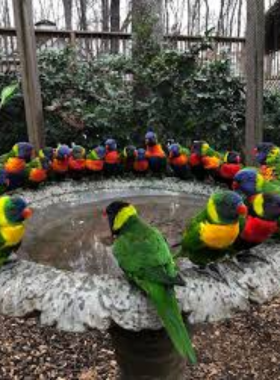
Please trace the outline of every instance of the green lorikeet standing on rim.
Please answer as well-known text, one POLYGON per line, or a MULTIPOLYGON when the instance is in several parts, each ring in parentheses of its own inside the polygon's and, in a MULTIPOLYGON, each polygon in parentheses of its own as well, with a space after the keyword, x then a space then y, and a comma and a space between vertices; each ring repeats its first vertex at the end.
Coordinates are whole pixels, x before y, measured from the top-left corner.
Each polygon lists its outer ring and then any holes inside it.
POLYGON ((25 228, 23 222, 28 218, 32 216, 32 212, 30 208, 28 208, 27 203, 20 197, 16 197, 4 196, 0 198, 0 267, 8 263, 9 263, 11 254, 17 250, 20 245, 23 238, 25 232, 25 228))
POLYGON ((152 227, 139 217, 136 208, 132 205, 128 203, 118 201, 112 203, 107 207, 106 212, 112 234, 116 237, 113 247, 113 252, 120 266, 131 280, 143 290, 154 305, 173 344, 180 355, 188 357, 192 363, 196 363, 196 356, 188 334, 175 296, 174 285, 185 285, 180 277, 168 246, 164 238, 156 228, 152 227))
POLYGON ((209 199, 205 208, 200 213, 193 217, 186 227, 181 244, 181 250, 178 256, 186 256, 195 264, 199 267, 197 270, 209 274, 217 280, 216 273, 223 279, 220 267, 212 265, 227 258, 229 249, 239 236, 241 218, 246 216, 247 212, 247 208, 244 203, 240 195, 232 191, 222 191, 213 194, 209 199))

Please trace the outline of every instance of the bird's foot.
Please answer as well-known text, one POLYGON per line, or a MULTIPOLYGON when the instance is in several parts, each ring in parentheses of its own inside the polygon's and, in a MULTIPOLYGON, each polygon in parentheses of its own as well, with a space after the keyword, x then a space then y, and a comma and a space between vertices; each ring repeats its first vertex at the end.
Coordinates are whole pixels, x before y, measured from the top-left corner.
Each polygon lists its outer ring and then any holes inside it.
POLYGON ((268 264, 270 263, 266 258, 255 253, 253 253, 249 251, 245 251, 240 254, 236 255, 237 260, 241 262, 242 263, 249 263, 253 260, 251 259, 256 260, 262 262, 266 264, 268 264))

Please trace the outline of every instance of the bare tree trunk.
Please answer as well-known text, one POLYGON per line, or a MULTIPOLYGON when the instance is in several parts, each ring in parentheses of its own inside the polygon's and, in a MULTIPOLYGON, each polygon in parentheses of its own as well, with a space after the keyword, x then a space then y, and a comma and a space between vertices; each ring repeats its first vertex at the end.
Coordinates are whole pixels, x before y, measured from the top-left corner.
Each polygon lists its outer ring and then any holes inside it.
POLYGON ((224 22, 223 20, 224 14, 225 0, 221 0, 220 10, 219 14, 218 25, 217 29, 218 35, 223 35, 224 31, 224 22))
POLYGON ((109 1, 107 0, 102 0, 102 31, 109 31, 109 1))
POLYGON ((206 7, 205 16, 205 31, 207 31, 209 27, 209 23, 210 13, 209 1, 207 0, 205 0, 205 9, 206 7))
POLYGON ((238 4, 238 0, 236 0, 233 6, 232 12, 230 20, 229 31, 229 35, 232 36, 233 34, 234 22, 236 14, 237 4, 238 4))
POLYGON ((81 13, 80 20, 80 29, 83 30, 87 30, 87 0, 80 0, 80 9, 81 13))
POLYGON ((241 32, 242 18, 242 14, 243 0, 239 0, 238 18, 237 21, 237 36, 239 37, 241 36, 241 32))
POLYGON ((65 22, 65 26, 67 30, 71 30, 73 29, 72 22, 72 16, 73 4, 73 0, 62 0, 63 2, 64 12, 65 22))

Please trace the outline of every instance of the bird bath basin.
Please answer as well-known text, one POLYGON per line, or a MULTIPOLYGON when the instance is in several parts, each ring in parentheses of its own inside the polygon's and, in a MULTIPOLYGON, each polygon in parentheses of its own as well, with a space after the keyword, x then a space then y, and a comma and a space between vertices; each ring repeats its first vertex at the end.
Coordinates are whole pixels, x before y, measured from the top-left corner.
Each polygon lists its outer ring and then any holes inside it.
MULTIPOLYGON (((114 261, 110 248, 111 242, 107 220, 102 218, 102 209, 114 199, 124 198, 136 204, 144 218, 158 227, 166 236, 171 243, 178 241, 186 219, 190 217, 204 204, 207 197, 216 189, 208 185, 192 182, 185 182, 167 178, 163 180, 150 179, 136 180, 115 180, 83 182, 65 182, 44 187, 38 191, 23 191, 18 193, 26 198, 35 210, 34 217, 27 226, 27 233, 19 255, 22 259, 12 270, 0 271, 0 314, 19 317, 27 317, 39 314, 42 325, 55 325, 59 329, 66 331, 80 332, 93 328, 110 331, 116 350, 117 359, 122 371, 121 380, 180 380, 184 378, 184 362, 174 351, 150 302, 134 285, 128 282, 114 261)), ((280 293, 280 246, 276 244, 269 244, 256 248, 258 254, 267 257, 268 263, 258 262, 244 263, 242 272, 229 263, 223 265, 228 283, 219 282, 190 270, 188 259, 179 260, 179 266, 186 283, 185 287, 176 287, 176 294, 183 312, 191 324, 215 321, 231 317, 239 310, 249 310, 251 302, 264 303, 280 293)))
POLYGON ((135 189, 122 192, 102 193, 95 193, 94 199, 90 193, 84 195, 84 199, 70 203, 62 202, 55 207, 50 205, 43 209, 37 211, 27 225, 26 235, 19 254, 23 258, 42 264, 52 266, 59 269, 83 272, 94 275, 107 275, 114 276, 119 269, 112 257, 111 250, 112 241, 108 225, 107 218, 102 217, 102 210, 112 201, 116 199, 124 199, 136 205, 140 213, 147 221, 161 230, 170 242, 176 242, 180 241, 185 222, 194 215, 203 207, 206 197, 189 194, 180 194, 173 192, 163 192, 159 190, 140 190, 135 189))

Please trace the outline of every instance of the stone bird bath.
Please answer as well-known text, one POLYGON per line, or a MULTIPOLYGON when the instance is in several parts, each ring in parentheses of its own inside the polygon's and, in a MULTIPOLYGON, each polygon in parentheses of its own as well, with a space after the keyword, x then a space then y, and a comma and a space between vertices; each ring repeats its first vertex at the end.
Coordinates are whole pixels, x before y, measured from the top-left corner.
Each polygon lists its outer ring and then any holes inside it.
MULTIPOLYGON (((42 325, 54 326, 63 331, 82 332, 88 329, 109 330, 115 347, 117 359, 120 367, 122 380, 180 380, 184 378, 184 360, 177 355, 163 330, 153 307, 142 293, 126 280, 111 254, 109 230, 99 228, 102 207, 114 199, 124 197, 135 202, 143 213, 149 215, 151 222, 162 225, 167 237, 172 231, 180 229, 173 222, 177 217, 182 219, 180 223, 183 229, 184 210, 191 209, 193 213, 215 189, 204 184, 180 181, 172 179, 158 180, 133 180, 135 181, 113 180, 80 183, 66 182, 45 187, 36 192, 24 191, 18 193, 27 199, 36 212, 34 217, 27 229, 26 238, 19 254, 21 260, 10 270, 0 270, 0 315, 29 318, 37 314, 42 325), (157 208, 163 207, 163 212, 168 214, 168 219, 161 221, 161 215, 154 219, 157 208), (95 234, 91 235, 91 228, 95 230, 95 234), (98 239, 99 231, 103 240, 98 239), (64 241, 61 246, 60 234, 64 241)), ((230 263, 224 265, 228 283, 216 281, 210 277, 199 275, 191 269, 190 263, 184 258, 178 262, 187 286, 175 290, 188 325, 219 320, 232 317, 238 310, 249 310, 251 302, 264 303, 280 293, 280 244, 269 243, 254 249, 258 255, 266 257, 267 262, 252 260, 242 264, 243 272, 230 263)))

